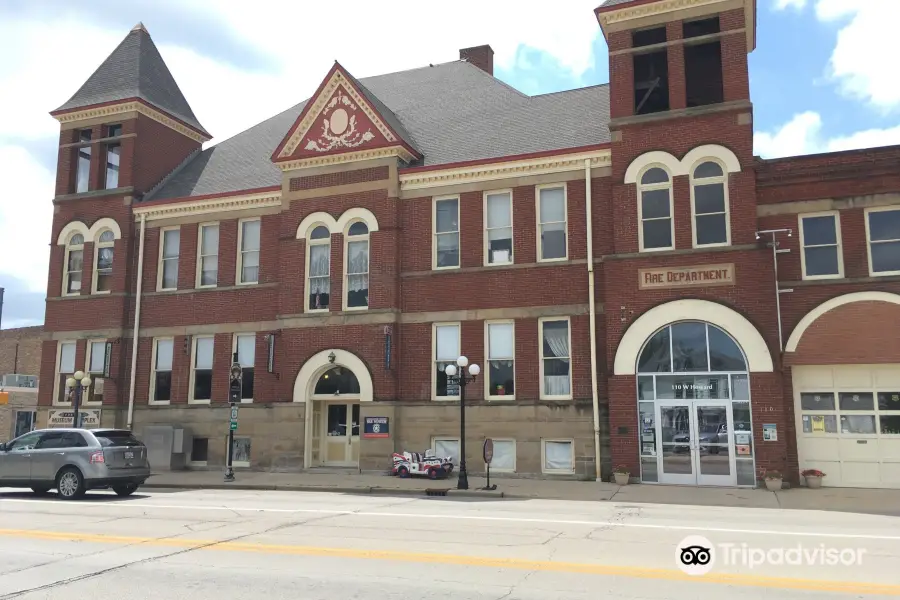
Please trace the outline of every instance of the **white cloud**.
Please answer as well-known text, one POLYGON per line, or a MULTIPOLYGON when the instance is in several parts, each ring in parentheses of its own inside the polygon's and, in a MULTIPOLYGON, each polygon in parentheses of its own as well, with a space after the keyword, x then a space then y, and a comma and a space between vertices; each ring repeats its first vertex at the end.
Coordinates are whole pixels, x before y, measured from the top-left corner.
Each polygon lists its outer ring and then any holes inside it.
POLYGON ((808 111, 794 116, 792 120, 771 132, 759 132, 754 135, 754 152, 765 158, 771 158, 874 147, 900 144, 900 126, 884 129, 873 129, 856 132, 849 135, 830 137, 823 134, 823 124, 821 116, 817 112, 808 111))
POLYGON ((774 0, 774 8, 777 10, 784 10, 788 8, 793 8, 797 10, 802 10, 806 5, 806 0, 774 0))

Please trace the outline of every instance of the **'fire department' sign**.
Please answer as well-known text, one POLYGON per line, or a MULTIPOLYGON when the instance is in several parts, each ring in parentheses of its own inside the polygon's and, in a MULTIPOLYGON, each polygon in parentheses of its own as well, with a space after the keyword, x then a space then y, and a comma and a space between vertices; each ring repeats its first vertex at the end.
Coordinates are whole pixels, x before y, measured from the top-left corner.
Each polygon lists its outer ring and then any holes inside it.
POLYGON ((389 417, 364 417, 364 429, 362 437, 365 438, 386 438, 390 437, 389 426, 389 417))

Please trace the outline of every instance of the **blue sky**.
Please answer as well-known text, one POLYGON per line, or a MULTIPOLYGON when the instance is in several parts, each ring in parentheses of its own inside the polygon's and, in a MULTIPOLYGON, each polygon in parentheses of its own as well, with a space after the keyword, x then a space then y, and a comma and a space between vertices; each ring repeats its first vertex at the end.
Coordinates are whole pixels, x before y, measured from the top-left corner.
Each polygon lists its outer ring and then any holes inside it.
MULTIPOLYGON (((528 95, 608 82, 607 47, 591 11, 601 0, 566 0, 551 7, 514 0, 456 0, 449 12, 444 4, 399 0, 389 4, 350 0, 338 5, 280 0, 150 0, 71 2, 67 0, 7 0, 0 4, 0 53, 15 60, 0 61, 0 89, 18 92, 0 95, 0 164, 20 177, 0 179, 0 287, 7 288, 2 328, 42 323, 59 126, 47 113, 66 101, 136 23, 143 20, 201 122, 215 137, 215 144, 311 95, 335 59, 359 77, 455 60, 460 48, 488 43, 495 49, 495 75, 528 95)), ((900 0, 758 0, 758 45, 750 57, 752 99, 755 107, 755 152, 770 157, 900 143, 900 83, 891 42, 900 18, 900 0)))

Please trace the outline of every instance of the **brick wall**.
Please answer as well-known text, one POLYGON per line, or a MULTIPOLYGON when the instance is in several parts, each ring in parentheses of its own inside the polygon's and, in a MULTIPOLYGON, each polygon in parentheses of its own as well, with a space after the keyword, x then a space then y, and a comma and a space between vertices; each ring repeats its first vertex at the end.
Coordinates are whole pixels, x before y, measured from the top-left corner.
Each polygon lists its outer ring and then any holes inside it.
POLYGON ((0 377, 5 374, 19 374, 39 376, 41 367, 41 341, 44 330, 42 326, 0 330, 0 377))

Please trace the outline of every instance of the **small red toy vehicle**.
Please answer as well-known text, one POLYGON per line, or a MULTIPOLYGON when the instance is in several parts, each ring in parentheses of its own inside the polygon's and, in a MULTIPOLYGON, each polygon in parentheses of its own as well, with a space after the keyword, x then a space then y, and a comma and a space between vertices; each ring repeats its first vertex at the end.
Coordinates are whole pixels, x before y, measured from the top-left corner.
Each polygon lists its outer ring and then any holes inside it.
POLYGON ((450 475, 453 469, 452 457, 436 457, 433 450, 426 450, 423 454, 406 452, 392 454, 392 475, 397 475, 403 479, 412 475, 426 475, 432 480, 444 478, 450 475))

